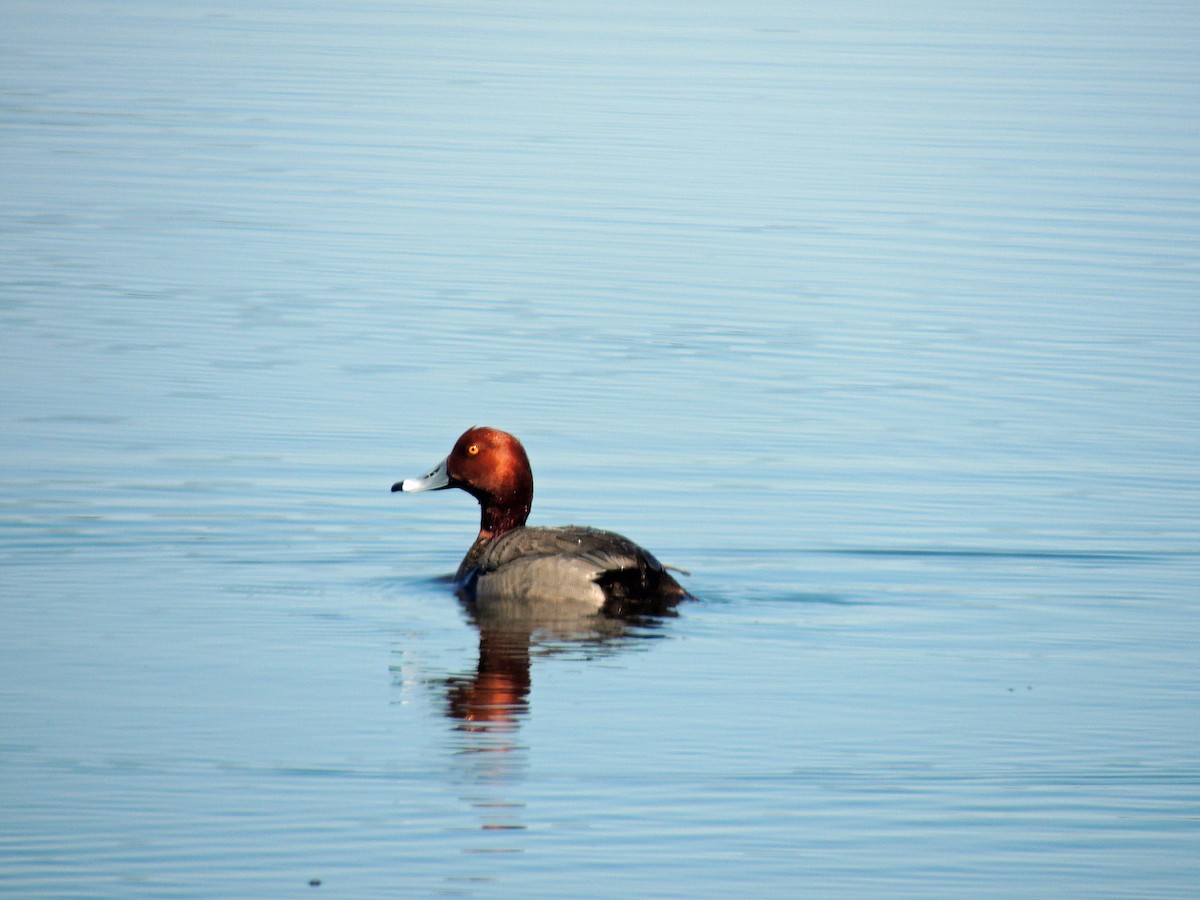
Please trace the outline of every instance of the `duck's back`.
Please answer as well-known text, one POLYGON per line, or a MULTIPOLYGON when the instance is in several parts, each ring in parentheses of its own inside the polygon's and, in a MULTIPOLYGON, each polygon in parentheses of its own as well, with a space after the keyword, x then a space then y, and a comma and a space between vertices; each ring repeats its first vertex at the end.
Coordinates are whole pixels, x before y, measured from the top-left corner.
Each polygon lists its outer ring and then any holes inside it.
POLYGON ((519 597, 534 602, 577 602, 611 614, 662 611, 687 596, 684 590, 653 555, 629 539, 615 533, 581 526, 517 527, 473 548, 459 572, 463 588, 478 602, 519 597))

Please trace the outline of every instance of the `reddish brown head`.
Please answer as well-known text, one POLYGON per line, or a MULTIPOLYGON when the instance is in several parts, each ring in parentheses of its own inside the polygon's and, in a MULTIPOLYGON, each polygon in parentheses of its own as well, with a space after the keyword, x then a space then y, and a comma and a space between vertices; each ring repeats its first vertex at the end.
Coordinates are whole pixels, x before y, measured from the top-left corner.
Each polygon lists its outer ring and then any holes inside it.
POLYGON ((521 443, 511 434, 492 428, 474 427, 462 434, 448 456, 425 476, 415 479, 407 479, 392 486, 392 491, 414 492, 455 487, 465 490, 479 501, 481 508, 481 536, 491 537, 525 524, 531 507, 533 494, 533 477, 527 455, 521 443))

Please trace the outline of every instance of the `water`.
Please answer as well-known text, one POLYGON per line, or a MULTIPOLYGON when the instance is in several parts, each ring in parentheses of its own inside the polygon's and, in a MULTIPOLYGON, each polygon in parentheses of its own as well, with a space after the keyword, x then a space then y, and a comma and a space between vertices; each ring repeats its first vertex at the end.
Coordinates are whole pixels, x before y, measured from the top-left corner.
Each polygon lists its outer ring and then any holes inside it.
POLYGON ((0 8, 0 893, 16 896, 1013 896, 1191 896, 1200 882, 1200 542, 1200 125, 1200 13, 1186 3, 804 9, 791 4, 509 5, 48 3, 0 8), (698 599, 667 620, 603 629, 480 628, 459 609, 445 582, 472 538, 477 512, 466 495, 391 496, 392 481, 424 472, 473 423, 507 427, 525 440, 537 475, 536 524, 578 522, 621 530, 684 570, 698 599))

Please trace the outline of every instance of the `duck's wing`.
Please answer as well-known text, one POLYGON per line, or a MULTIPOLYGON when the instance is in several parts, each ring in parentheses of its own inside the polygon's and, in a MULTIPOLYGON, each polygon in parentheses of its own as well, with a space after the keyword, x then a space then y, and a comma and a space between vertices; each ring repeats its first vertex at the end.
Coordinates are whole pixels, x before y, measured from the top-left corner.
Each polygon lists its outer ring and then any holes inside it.
POLYGON ((558 527, 525 527, 512 530, 494 539, 481 553, 475 565, 481 573, 493 571, 521 559, 534 558, 553 558, 591 565, 597 574, 611 570, 646 567, 659 572, 664 568, 653 555, 632 541, 616 533, 582 526, 562 526, 558 527))
POLYGON ((665 609, 688 595, 654 556, 635 543, 616 533, 579 526, 515 529, 493 540, 479 556, 469 580, 476 591, 494 595, 520 593, 541 597, 562 597, 584 601, 615 615, 665 609))

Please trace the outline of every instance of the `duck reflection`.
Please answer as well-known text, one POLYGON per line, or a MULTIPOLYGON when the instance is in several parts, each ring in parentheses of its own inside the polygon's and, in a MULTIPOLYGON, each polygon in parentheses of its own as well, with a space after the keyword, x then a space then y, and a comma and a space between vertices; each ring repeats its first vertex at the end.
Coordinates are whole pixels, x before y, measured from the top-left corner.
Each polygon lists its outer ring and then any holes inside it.
POLYGON ((572 653, 603 657, 653 635, 661 620, 674 612, 665 611, 653 616, 644 615, 619 617, 596 613, 594 609, 581 604, 577 609, 561 603, 539 605, 526 602, 476 604, 469 598, 459 597, 471 621, 479 632, 479 655, 476 671, 447 679, 446 714, 465 730, 495 732, 513 731, 529 710, 532 658, 572 653))
POLYGON ((478 669, 474 674, 451 677, 448 682, 447 713, 450 718, 475 726, 480 730, 497 729, 514 725, 528 710, 528 696, 530 688, 530 648, 533 638, 529 633, 480 630, 478 669))
POLYGON ((656 635, 657 627, 671 610, 652 615, 616 617, 585 605, 574 608, 561 601, 543 604, 520 600, 479 604, 460 593, 460 600, 479 636, 479 658, 474 672, 444 678, 445 714, 453 724, 452 756, 464 791, 460 798, 476 812, 479 829, 463 851, 480 859, 495 859, 497 854, 524 853, 525 809, 517 786, 526 779, 529 762, 529 747, 519 737, 520 724, 529 715, 533 665, 535 660, 555 656, 590 659, 610 656, 656 635))

